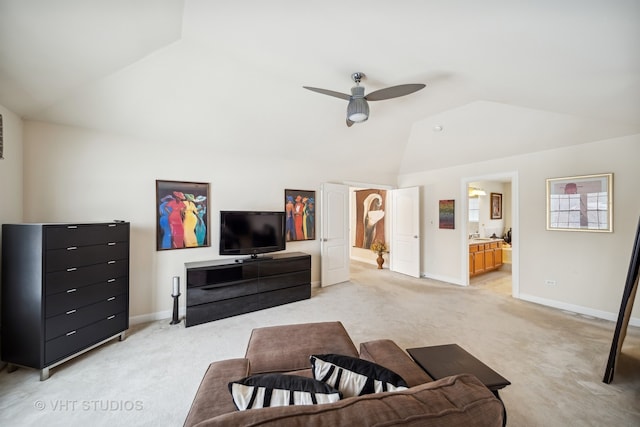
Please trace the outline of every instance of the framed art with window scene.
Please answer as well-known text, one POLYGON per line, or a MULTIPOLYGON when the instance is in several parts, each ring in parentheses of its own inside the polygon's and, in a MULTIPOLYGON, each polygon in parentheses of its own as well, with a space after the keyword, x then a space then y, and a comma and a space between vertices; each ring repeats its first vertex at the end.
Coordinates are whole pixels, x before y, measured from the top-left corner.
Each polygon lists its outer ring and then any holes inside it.
POLYGON ((599 174, 546 179, 547 217, 547 230, 581 231, 596 232, 613 232, 613 173, 599 174))

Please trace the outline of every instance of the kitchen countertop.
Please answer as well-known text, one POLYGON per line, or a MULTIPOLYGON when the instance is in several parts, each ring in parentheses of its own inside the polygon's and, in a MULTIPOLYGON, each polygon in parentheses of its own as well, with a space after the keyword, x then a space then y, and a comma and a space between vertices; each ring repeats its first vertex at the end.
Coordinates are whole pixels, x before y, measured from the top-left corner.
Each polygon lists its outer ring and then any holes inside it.
POLYGON ((469 239, 469 245, 474 244, 490 243, 492 242, 503 241, 503 239, 501 238, 471 238, 473 239, 469 239))

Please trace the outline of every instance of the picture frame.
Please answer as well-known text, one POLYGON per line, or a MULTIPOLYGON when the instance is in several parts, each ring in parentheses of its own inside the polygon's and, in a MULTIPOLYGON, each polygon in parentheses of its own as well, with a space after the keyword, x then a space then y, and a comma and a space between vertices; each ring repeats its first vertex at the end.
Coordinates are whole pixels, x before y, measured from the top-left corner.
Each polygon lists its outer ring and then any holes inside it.
POLYGON ((285 189, 284 194, 285 228, 286 242, 310 240, 315 240, 316 236, 315 217, 315 212, 316 196, 315 191, 307 190, 285 189))
POLYGON ((203 247, 210 247, 209 204, 209 184, 196 182, 156 180, 156 245, 158 251, 203 247))
POLYGON ((502 213, 503 209, 502 200, 502 193, 496 193, 490 192, 490 219, 494 220, 495 219, 502 219, 502 213))
POLYGON ((546 180, 546 229, 556 231, 613 232, 613 173, 607 173, 556 178, 550 178, 546 180))
POLYGON ((354 191, 355 199, 355 214, 356 218, 355 223, 354 247, 369 250, 374 242, 386 242, 385 224, 386 208, 386 199, 387 191, 383 189, 365 189, 354 191))
POLYGON ((455 229, 455 200, 452 199, 448 200, 439 200, 439 229, 455 229))

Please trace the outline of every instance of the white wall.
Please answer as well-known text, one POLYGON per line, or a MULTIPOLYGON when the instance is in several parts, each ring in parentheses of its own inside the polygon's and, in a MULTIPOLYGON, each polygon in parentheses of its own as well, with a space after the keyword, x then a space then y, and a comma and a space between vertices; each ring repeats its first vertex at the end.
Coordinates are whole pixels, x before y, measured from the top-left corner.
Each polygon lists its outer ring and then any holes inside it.
MULTIPOLYGON (((268 158, 253 156, 247 151, 245 157, 225 157, 206 145, 195 145, 182 140, 169 145, 38 122, 25 122, 25 187, 24 222, 56 222, 125 220, 131 222, 131 295, 130 312, 135 322, 171 316, 171 278, 180 275, 184 287, 184 263, 218 258, 219 224, 218 211, 238 209, 284 210, 284 189, 316 190, 317 194, 316 212, 320 211, 320 185, 324 182, 340 182, 349 179, 330 165, 315 165, 311 156, 308 164, 290 164, 285 153, 276 152, 268 158), (156 252, 155 179, 201 182, 210 182, 210 247, 156 252)), ((316 241, 288 242, 286 251, 301 251, 312 255, 312 282, 317 283, 320 277, 320 242, 316 241)), ((370 176, 354 177, 364 182, 379 181, 373 170, 370 176)), ((229 145, 242 142, 229 140, 229 145)), ((320 222, 316 221, 318 236, 320 222)), ((184 307, 184 297, 179 301, 184 307)))
POLYGON ((16 115, 1 105, 0 106, 0 113, 3 117, 4 153, 4 159, 0 159, 0 201, 0 223, 6 223, 21 222, 23 209, 23 124, 21 119, 16 115))
MULTIPOLYGON (((437 230, 437 204, 439 199, 460 199, 466 196, 461 184, 466 178, 499 173, 516 173, 518 178, 518 208, 514 215, 518 215, 519 233, 514 235, 514 243, 518 246, 519 260, 519 297, 531 301, 614 320, 619 310, 640 210, 640 199, 637 188, 640 181, 640 135, 624 137, 542 152, 420 173, 401 175, 398 181, 400 187, 421 185, 423 206, 422 265, 424 275, 456 283, 464 283, 462 263, 466 256, 459 219, 466 216, 456 215, 456 230, 437 230), (546 178, 601 173, 614 173, 614 233, 602 233, 546 231, 546 178), (556 280, 557 286, 550 286, 545 284, 546 279, 556 280)), ((640 325, 640 294, 634 304, 632 324, 640 325)))
MULTIPOLYGON (((345 176, 345 171, 328 165, 291 165, 284 156, 235 158, 222 156, 206 145, 191 145, 183 141, 168 145, 37 122, 24 122, 24 187, 20 192, 2 180, 3 200, 19 200, 24 193, 24 222, 129 220, 132 226, 131 259, 131 315, 141 320, 170 316, 171 301, 170 294, 171 278, 176 275, 184 278, 183 263, 217 258, 218 225, 217 212, 222 209, 281 209, 285 187, 319 191, 321 182, 381 182, 375 171, 369 176, 345 176), (155 179, 210 182, 211 247, 157 252, 155 248, 155 179)), ((636 165, 640 152, 640 134, 567 148, 428 172, 403 175, 398 178, 399 187, 420 186, 422 190, 422 269, 424 274, 454 283, 464 283, 461 215, 456 215, 456 230, 438 230, 438 200, 464 197, 463 179, 508 171, 517 173, 519 182, 519 235, 514 236, 519 247, 520 298, 613 319, 618 311, 640 207, 636 187, 640 179, 640 169, 636 165), (600 172, 614 172, 614 233, 552 232, 545 230, 545 178, 586 174, 600 172), (555 287, 544 285, 545 279, 557 280, 555 287)), ((319 240, 289 243, 287 250, 308 252, 312 255, 312 281, 319 282, 319 240)), ((638 317, 640 303, 636 301, 633 322, 640 324, 638 317)), ((19 166, 10 176, 20 175, 19 166)), ((3 212, 2 222, 9 221, 3 212)))

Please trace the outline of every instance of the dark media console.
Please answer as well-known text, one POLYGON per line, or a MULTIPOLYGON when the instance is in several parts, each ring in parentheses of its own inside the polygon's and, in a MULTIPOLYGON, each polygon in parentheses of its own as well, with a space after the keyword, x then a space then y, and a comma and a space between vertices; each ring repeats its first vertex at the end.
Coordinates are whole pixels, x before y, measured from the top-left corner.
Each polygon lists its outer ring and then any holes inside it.
POLYGON ((262 257, 185 263, 186 291, 186 327, 310 298, 311 294, 311 256, 300 252, 272 254, 262 257))

